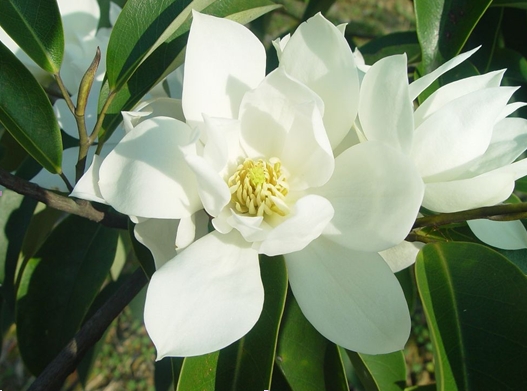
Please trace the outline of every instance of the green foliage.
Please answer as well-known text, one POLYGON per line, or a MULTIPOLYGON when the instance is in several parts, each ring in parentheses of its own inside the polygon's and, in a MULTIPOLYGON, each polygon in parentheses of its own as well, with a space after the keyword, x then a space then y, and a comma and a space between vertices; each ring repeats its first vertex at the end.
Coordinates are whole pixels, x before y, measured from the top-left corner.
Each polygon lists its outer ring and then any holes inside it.
POLYGON ((415 6, 417 33, 422 50, 422 60, 421 69, 427 74, 446 61, 458 54, 462 49, 469 36, 481 17, 492 1, 488 0, 473 1, 469 0, 438 0, 434 1, 424 0, 415 0, 415 6))
POLYGON ((527 387, 527 380, 524 375, 527 350, 527 318, 525 314, 527 306, 527 278, 519 269, 498 253, 483 246, 469 243, 439 243, 425 246, 418 257, 416 264, 417 284, 431 332, 435 358, 438 390, 468 390, 523 389, 527 387))
POLYGON ((51 173, 61 173, 62 149, 62 143, 56 118, 48 98, 42 88, 27 69, 11 52, 7 47, 0 42, 0 121, 3 125, 25 150, 38 162, 51 173))
POLYGON ((2 10, 0 14, 0 25, 23 50, 43 69, 54 74, 58 73, 61 65, 64 52, 64 41, 61 18, 56 0, 3 0, 0 2, 2 10))
POLYGON ((16 315, 17 329, 20 350, 25 363, 33 374, 39 374, 73 336, 80 326, 86 314, 107 276, 114 258, 118 236, 118 232, 76 216, 69 216, 53 232, 32 258, 27 261, 20 272, 20 281, 17 293, 16 315))
POLYGON ((348 389, 341 357, 335 346, 316 331, 302 313, 294 297, 290 294, 283 318, 276 359, 277 364, 286 380, 293 391, 329 390, 336 391, 348 389))
POLYGON ((403 352, 400 351, 383 355, 367 355, 354 352, 348 351, 348 355, 350 358, 355 370, 363 385, 369 391, 400 391, 405 389, 406 381, 406 366, 403 352))

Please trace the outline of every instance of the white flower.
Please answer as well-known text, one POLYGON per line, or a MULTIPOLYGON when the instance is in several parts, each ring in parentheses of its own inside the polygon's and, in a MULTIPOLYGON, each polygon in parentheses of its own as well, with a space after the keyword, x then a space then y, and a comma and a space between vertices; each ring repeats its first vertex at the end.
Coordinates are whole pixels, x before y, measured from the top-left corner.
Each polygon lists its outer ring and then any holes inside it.
MULTIPOLYGON (((334 156, 333 150, 344 140, 357 114, 358 78, 353 55, 340 31, 319 14, 300 26, 282 50, 280 68, 265 77, 265 50, 251 31, 231 21, 195 13, 186 52, 182 105, 186 123, 175 119, 180 117, 152 103, 149 113, 126 114, 125 122, 130 131, 101 164, 99 171, 79 183, 73 194, 89 197, 91 193, 140 222, 136 234, 152 250, 158 267, 149 284, 145 310, 145 325, 158 350, 158 357, 199 355, 225 347, 246 334, 260 317, 264 296, 257 256, 285 254, 291 288, 304 314, 323 335, 345 348, 368 353, 383 353, 401 349, 408 338, 410 323, 407 306, 401 289, 393 273, 377 252, 398 244, 406 236, 416 216, 423 196, 423 183, 408 157, 381 142, 360 143, 334 156), (194 230, 203 216, 202 207, 213 219, 214 231, 193 242, 194 230), (176 254, 174 241, 188 247, 176 254)), ((161 101, 165 104, 177 107, 177 101, 161 101)))
MULTIPOLYGON (((397 148, 411 157, 420 173, 425 184, 424 207, 437 212, 455 212, 479 207, 495 205, 507 199, 513 191, 515 180, 527 175, 527 160, 514 161, 527 149, 527 119, 507 117, 524 103, 507 104, 516 88, 499 86, 505 71, 497 71, 452 82, 438 89, 414 110, 413 102, 421 92, 442 74, 458 65, 472 54, 475 50, 457 56, 429 74, 408 85, 406 59, 405 55, 391 56, 376 62, 367 72, 362 83, 359 108, 360 136, 365 140, 382 141, 397 148)), ((502 223, 486 221, 468 222, 480 239, 495 246, 509 249, 523 248, 527 245, 525 229, 518 222, 502 223)))

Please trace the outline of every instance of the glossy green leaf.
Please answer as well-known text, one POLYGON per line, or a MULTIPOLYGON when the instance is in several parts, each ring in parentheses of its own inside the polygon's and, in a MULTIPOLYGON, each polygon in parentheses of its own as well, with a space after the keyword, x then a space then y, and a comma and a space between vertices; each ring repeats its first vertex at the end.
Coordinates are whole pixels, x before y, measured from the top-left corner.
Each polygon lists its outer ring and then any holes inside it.
MULTIPOLYGON (((498 48, 494 53, 491 66, 494 69, 507 69, 505 76, 505 78, 515 85, 523 83, 527 83, 527 59, 521 55, 521 54, 514 50, 506 48, 498 48)), ((527 185, 524 185, 523 188, 519 187, 520 191, 527 191, 527 185)), ((517 181, 519 186, 523 185, 524 180, 521 179, 517 181)))
MULTIPOLYGON (((279 329, 284 308, 288 285, 286 268, 283 257, 272 257, 260 256, 260 269, 265 291, 265 301, 261 316, 256 324, 250 332, 240 340, 221 350, 217 359, 215 374, 214 390, 218 391, 227 390, 235 391, 256 390, 270 389, 279 329)), ((189 391, 195 389, 191 379, 195 376, 196 365, 205 365, 206 369, 212 364, 213 356, 194 359, 186 359, 181 372, 178 387, 179 391, 189 391), (191 364, 186 362, 191 360, 191 364)))
POLYGON ((392 55, 406 53, 409 65, 410 64, 414 63, 420 59, 421 55, 421 49, 418 41, 416 31, 409 31, 405 32, 398 32, 382 36, 372 40, 360 47, 360 51, 363 56, 367 64, 371 65, 382 58, 392 55))
POLYGON ((25 265, 21 274, 17 295, 16 317, 19 348, 24 362, 31 372, 36 375, 46 366, 75 334, 98 293, 109 272, 117 246, 118 232, 77 216, 69 216, 55 229, 37 252, 25 265))
MULTIPOLYGON (((178 1, 174 0, 129 0, 126 4, 114 26, 108 45, 107 60, 107 74, 109 85, 112 90, 118 90, 125 83, 144 60, 150 54, 179 28, 189 16, 191 9, 186 7, 193 1, 189 0, 178 1)), ((206 0, 200 3, 213 1, 206 0)))
POLYGON ((8 48, 0 42, 0 121, 9 132, 28 153, 39 163, 51 173, 61 173, 62 149, 62 144, 59 127, 53 109, 49 100, 42 88, 33 76, 8 48))
POLYGON ((493 0, 492 2, 492 6, 507 7, 512 7, 516 8, 527 9, 527 1, 523 0, 493 0))
MULTIPOLYGON (((165 357, 164 359, 155 362, 154 373, 154 377, 155 391, 174 391, 173 380, 174 377, 173 370, 174 363, 179 363, 179 367, 180 367, 184 358, 175 358, 165 357)), ((179 375, 179 369, 177 371, 177 375, 179 375)))
POLYGON ((368 391, 402 391, 406 386, 406 365, 403 352, 399 351, 388 354, 378 355, 370 355, 362 354, 350 351, 346 351, 352 363, 356 373, 364 387, 368 391))
POLYGON ((438 391, 475 390, 516 390, 527 389, 527 378, 525 374, 527 351, 527 315, 527 278, 519 269, 498 253, 484 246, 470 243, 438 243, 425 246, 416 259, 416 279, 431 335, 434 351, 437 387, 438 391))
POLYGON ((491 0, 419 0, 414 1, 416 18, 417 33, 422 50, 422 69, 425 73, 429 73, 440 65, 460 52, 472 31, 485 11, 493 1, 491 0))
POLYGON ((184 359, 179 378, 178 384, 176 388, 177 391, 216 391, 215 385, 218 360, 220 353, 219 351, 205 355, 193 357, 189 357, 184 359))
POLYGON ((491 65, 495 50, 502 45, 501 39, 501 27, 503 16, 503 8, 489 8, 484 14, 473 30, 467 41, 467 47, 476 47, 480 46, 479 50, 470 57, 471 64, 474 64, 481 74, 491 71, 491 65))
POLYGON ((408 267, 394 274, 399 282, 403 290, 404 295, 407 302, 410 314, 413 313, 414 308, 416 299, 417 291, 415 286, 415 282, 413 274, 413 267, 408 267))
POLYGON ((64 49, 64 40, 61 17, 58 6, 56 1, 44 0, 0 0, 0 25, 23 50, 43 69, 51 73, 58 73, 62 62, 64 49))
POLYGON ((282 328, 280 333, 276 361, 280 369, 293 391, 313 391, 330 390, 341 391, 348 390, 347 384, 336 382, 332 379, 345 379, 344 369, 341 360, 340 365, 336 364, 335 357, 331 357, 334 353, 335 346, 318 333, 303 315, 294 297, 289 295, 282 323, 282 328))
POLYGON ((512 250, 494 249, 498 252, 504 256, 521 270, 522 270, 524 274, 527 274, 527 249, 512 250))
POLYGON ((29 197, 25 197, 9 190, 4 190, 0 199, 0 284, 2 295, 11 309, 14 309, 15 297, 14 286, 17 263, 22 246, 25 234, 27 230, 34 212, 37 202, 29 197))
MULTIPOLYGON (((184 63, 184 52, 190 27, 190 20, 188 19, 182 25, 137 67, 113 98, 108 108, 99 137, 103 142, 109 138, 113 131, 122 120, 121 111, 131 110, 140 99, 154 86, 160 82, 171 72, 184 63)), ((190 5, 196 10, 220 17, 227 17, 243 24, 247 23, 278 7, 268 0, 206 0, 196 0, 190 5)), ((103 85, 99 99, 99 112, 102 110, 104 103, 110 94, 110 84, 108 80, 103 85)))

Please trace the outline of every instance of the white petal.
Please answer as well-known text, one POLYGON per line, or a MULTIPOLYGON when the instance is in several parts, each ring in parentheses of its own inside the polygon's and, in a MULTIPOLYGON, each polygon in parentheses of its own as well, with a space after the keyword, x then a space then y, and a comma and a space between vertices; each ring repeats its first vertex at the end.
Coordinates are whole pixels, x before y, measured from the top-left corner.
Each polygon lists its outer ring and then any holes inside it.
POLYGON ((515 102, 508 104, 502 111, 500 115, 499 114, 498 119, 496 122, 498 122, 513 113, 520 108, 526 106, 527 104, 527 103, 523 102, 515 102))
POLYGON ((227 223, 232 227, 239 231, 246 241, 251 242, 259 242, 264 240, 270 230, 269 225, 265 223, 262 216, 255 216, 241 215, 237 214, 234 210, 230 209, 230 214, 227 219, 227 223))
POLYGON ((152 100, 140 102, 138 106, 134 108, 134 111, 126 112, 122 112, 124 127, 127 133, 136 126, 145 120, 148 119, 162 116, 176 119, 185 122, 185 119, 183 113, 181 100, 169 98, 157 98, 152 100))
POLYGON ((208 227, 210 219, 206 212, 204 210, 200 210, 189 217, 181 218, 176 237, 176 249, 179 251, 189 246, 193 242, 201 238, 209 233, 208 227))
POLYGON ((184 75, 184 66, 182 65, 175 70, 166 77, 166 81, 168 86, 169 92, 170 97, 178 99, 182 98, 183 85, 184 75))
POLYGON ((411 84, 409 90, 409 94, 411 101, 415 100, 422 92, 438 78, 449 70, 455 67, 464 61, 468 58, 480 48, 478 46, 477 48, 461 54, 448 61, 436 69, 432 72, 428 74, 423 76, 412 83, 411 84))
POLYGON ((185 157, 189 167, 194 172, 196 181, 198 186, 198 193, 204 208, 212 216, 218 216, 220 212, 229 202, 231 198, 231 194, 228 185, 218 173, 211 166, 203 157, 195 155, 189 155, 185 157))
POLYGON ((527 148, 527 120, 520 118, 504 118, 494 126, 492 138, 489 146, 484 155, 474 161, 462 174, 458 179, 472 177, 505 166, 515 161, 527 148))
POLYGON ((514 172, 500 172, 497 170, 472 178, 445 182, 427 183, 423 202, 423 206, 431 210, 442 213, 456 212, 481 207, 494 205, 503 201, 509 197, 513 190, 516 177, 514 172))
POLYGON ((410 242, 404 241, 399 244, 393 247, 383 251, 379 253, 385 261, 389 266, 391 270, 395 273, 406 268, 411 265, 415 263, 416 257, 421 248, 424 246, 424 243, 418 242, 410 242))
POLYGON ((91 201, 107 204, 100 191, 99 184, 99 173, 100 167, 105 157, 94 154, 92 163, 77 183, 70 195, 70 196, 91 201))
POLYGON ((262 157, 268 159, 275 157, 280 158, 283 166, 290 175, 288 179, 291 188, 299 190, 321 185, 327 181, 333 171, 334 160, 331 148, 322 120, 321 111, 322 103, 316 94, 303 85, 292 79, 280 69, 270 73, 257 89, 253 90, 244 97, 240 111, 241 141, 243 147, 249 157, 256 158, 262 157))
POLYGON ((471 220, 467 221, 470 228, 477 238, 485 243, 498 248, 509 250, 515 250, 527 248, 527 232, 521 221, 494 221, 482 219, 477 220, 471 220))
POLYGON ((424 185, 412 162, 406 156, 382 143, 369 141, 357 145, 347 150, 337 157, 335 171, 329 182, 320 189, 317 189, 317 193, 328 199, 335 209, 335 216, 324 232, 330 239, 342 245, 358 251, 381 251, 400 243, 408 234, 417 216, 424 192, 424 185))
POLYGON ((299 199, 291 210, 290 215, 287 219, 272 230, 261 244, 259 248, 259 253, 271 256, 290 253, 301 250, 320 235, 329 221, 333 218, 334 211, 329 201, 320 196, 312 195, 308 195, 299 199))
POLYGON ((347 349, 368 354, 381 354, 403 349, 410 333, 410 318, 403 292, 396 278, 382 258, 376 253, 362 253, 337 245, 323 236, 313 242, 302 251, 286 255, 286 260, 291 288, 304 315, 320 333, 333 342, 347 349))
POLYGON ((156 269, 158 269, 168 261, 175 257, 177 253, 176 243, 176 236, 180 220, 168 219, 145 219, 139 218, 137 223, 134 228, 134 234, 137 240, 149 249, 154 259, 156 269))
POLYGON ((404 153, 408 153, 412 145, 412 139, 414 127, 412 101, 409 97, 407 75, 407 64, 406 55, 395 55, 381 59, 372 66, 365 75, 361 85, 359 108, 359 116, 363 131, 369 141, 384 141, 394 148, 398 149, 404 153))
POLYGON ((280 58, 280 66, 290 75, 306 85, 318 94, 325 103, 324 122, 332 148, 336 147, 342 140, 350 129, 357 114, 359 87, 358 74, 353 55, 351 50, 341 31, 319 13, 300 25, 287 43, 280 58))
POLYGON ((491 140, 493 128, 498 116, 507 103, 515 89, 510 87, 501 87, 497 88, 489 88, 470 93, 459 98, 442 107, 442 109, 429 116, 414 132, 414 142, 411 154, 425 182, 453 179, 463 171, 472 160, 482 155, 488 147, 491 140))
POLYGON ((95 0, 72 1, 70 0, 59 0, 57 1, 61 14, 65 38, 66 42, 72 35, 76 34, 80 36, 95 35, 99 20, 100 14, 99 3, 95 0))
POLYGON ((204 115, 204 125, 202 129, 201 139, 204 141, 203 158, 219 173, 224 170, 229 160, 229 155, 240 156, 239 152, 240 148, 229 148, 230 144, 230 140, 234 137, 236 138, 236 143, 239 144, 239 121, 235 120, 216 118, 212 118, 204 115))
POLYGON ((126 135, 101 164, 99 186, 104 199, 117 210, 123 214, 154 218, 170 218, 174 219, 189 216, 201 208, 199 197, 194 175, 185 162, 185 155, 195 154, 195 145, 191 139, 192 131, 185 123, 166 117, 157 117, 143 122, 126 135))
POLYGON ((448 84, 438 89, 421 104, 416 110, 414 114, 415 127, 417 127, 430 115, 451 101, 469 93, 486 88, 499 87, 505 70, 500 70, 476 76, 465 78, 448 84))
POLYGON ((202 114, 218 117, 237 119, 239 105, 244 94, 258 85, 265 76, 266 57, 264 47, 256 37, 245 27, 228 19, 218 18, 193 12, 193 20, 187 45, 185 61, 185 75, 183 87, 183 107, 186 119, 191 123, 203 121, 202 114))
POLYGON ((115 3, 111 1, 110 2, 109 17, 111 26, 114 26, 121 11, 122 10, 120 6, 119 6, 115 3))
POLYGON ((278 38, 272 41, 273 46, 275 49, 277 53, 278 60, 280 61, 283 51, 291 37, 291 36, 292 35, 288 34, 282 38, 278 38))
POLYGON ((260 315, 263 305, 264 293, 260 275, 258 256, 236 232, 224 236, 214 231, 193 244, 154 273, 148 287, 145 308, 145 326, 156 347, 158 360, 167 356, 195 356, 219 350, 242 337, 254 326, 260 315))

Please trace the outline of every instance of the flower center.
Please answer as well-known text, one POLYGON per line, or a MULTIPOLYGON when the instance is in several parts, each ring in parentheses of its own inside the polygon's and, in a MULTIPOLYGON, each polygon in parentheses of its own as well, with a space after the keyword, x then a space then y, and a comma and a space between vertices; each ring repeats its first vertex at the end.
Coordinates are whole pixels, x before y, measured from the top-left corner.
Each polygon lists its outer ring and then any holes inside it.
POLYGON ((251 215, 260 216, 277 214, 283 216, 289 212, 289 208, 284 201, 285 197, 288 193, 288 185, 281 169, 281 161, 277 158, 271 158, 268 162, 261 159, 255 161, 247 158, 243 163, 238 166, 234 174, 229 178, 228 183, 231 194, 231 200, 238 212, 251 215))

